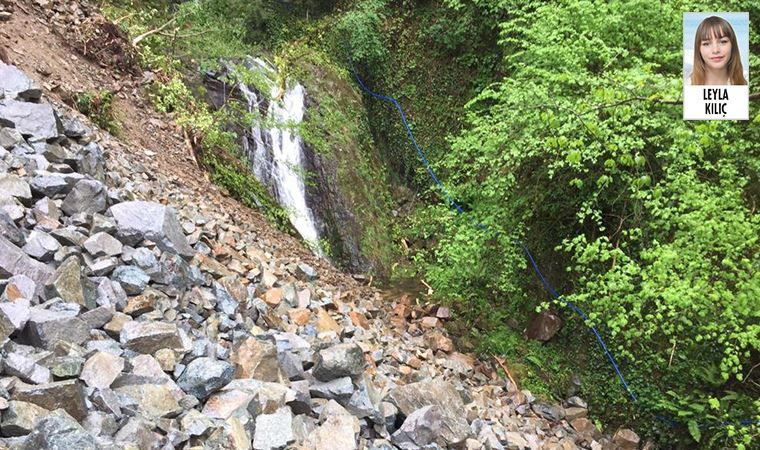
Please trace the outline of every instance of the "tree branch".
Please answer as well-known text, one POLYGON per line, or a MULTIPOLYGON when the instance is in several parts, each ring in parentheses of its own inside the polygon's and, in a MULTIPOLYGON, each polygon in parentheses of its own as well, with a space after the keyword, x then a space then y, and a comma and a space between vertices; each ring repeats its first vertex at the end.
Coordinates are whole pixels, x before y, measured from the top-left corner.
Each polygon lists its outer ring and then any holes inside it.
POLYGON ((154 34, 162 31, 176 20, 176 17, 174 17, 160 27, 150 30, 136 37, 132 41, 132 45, 135 46, 141 41, 147 37, 154 34))

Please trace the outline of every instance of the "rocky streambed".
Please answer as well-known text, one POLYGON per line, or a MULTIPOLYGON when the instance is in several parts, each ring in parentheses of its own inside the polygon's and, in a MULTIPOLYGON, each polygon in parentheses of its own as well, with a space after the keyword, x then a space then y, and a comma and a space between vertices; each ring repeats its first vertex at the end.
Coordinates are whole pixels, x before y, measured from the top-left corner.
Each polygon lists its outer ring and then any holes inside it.
POLYGON ((587 404, 575 396, 561 405, 544 404, 496 376, 491 368, 456 350, 443 327, 449 311, 434 305, 416 305, 407 296, 385 303, 378 292, 348 284, 331 284, 325 275, 297 257, 274 257, 276 244, 260 237, 254 229, 165 174, 151 172, 85 121, 44 100, 41 90, 18 68, 0 63, 0 406, 0 449, 348 449, 638 449, 640 440, 631 430, 617 430, 612 437, 602 434, 587 417, 587 404))

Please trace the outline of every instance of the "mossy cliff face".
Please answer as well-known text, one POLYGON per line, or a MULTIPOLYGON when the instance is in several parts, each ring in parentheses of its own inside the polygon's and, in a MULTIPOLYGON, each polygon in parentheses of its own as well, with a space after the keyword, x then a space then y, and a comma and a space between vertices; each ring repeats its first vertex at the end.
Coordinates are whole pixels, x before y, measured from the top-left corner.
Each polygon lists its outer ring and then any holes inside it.
MULTIPOLYGON (((311 50, 304 49, 305 53, 292 60, 278 59, 280 85, 285 86, 284 78, 302 83, 306 91, 304 120, 299 124, 286 124, 282 126, 295 126, 304 143, 302 153, 302 167, 297 169, 303 177, 306 194, 306 202, 311 211, 321 238, 319 244, 324 252, 335 264, 353 272, 365 272, 385 276, 394 259, 390 201, 386 179, 386 174, 371 136, 359 95, 347 75, 332 67, 311 50)), ((231 98, 244 101, 236 91, 228 92, 233 86, 208 76, 205 81, 210 102, 218 109, 231 98)), ((241 137, 244 130, 239 125, 236 130, 241 137)))

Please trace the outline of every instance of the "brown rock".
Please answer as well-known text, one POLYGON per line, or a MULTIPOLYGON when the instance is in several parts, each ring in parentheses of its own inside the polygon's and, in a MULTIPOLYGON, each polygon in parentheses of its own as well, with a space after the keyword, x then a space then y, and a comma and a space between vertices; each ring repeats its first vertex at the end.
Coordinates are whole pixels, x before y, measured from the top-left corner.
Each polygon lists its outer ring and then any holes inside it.
POLYGON ((148 312, 155 310, 156 301, 159 297, 159 292, 149 288, 140 295, 129 297, 122 313, 135 317, 148 312))
POLYGON ((316 324, 316 328, 318 332, 330 331, 334 331, 339 335, 342 333, 343 329, 329 314, 328 312, 320 308, 318 312, 318 319, 316 324))
POLYGON ((640 442, 639 436, 633 431, 629 429, 619 428, 615 434, 612 441, 615 446, 621 450, 636 450, 640 442))
POLYGON ((132 321, 132 318, 128 315, 120 312, 116 312, 109 322, 104 325, 103 328, 111 337, 118 339, 122 329, 126 323, 132 321))
POLYGON ((586 408, 571 407, 565 409, 565 416, 566 420, 571 421, 577 418, 583 418, 587 417, 588 412, 586 408))
POLYGON ((562 328, 562 321, 555 313, 548 311, 543 311, 533 317, 525 333, 526 338, 542 341, 548 341, 562 328))
POLYGON ((571 426, 575 429, 577 433, 583 437, 588 440, 592 439, 597 430, 595 426, 591 421, 586 418, 578 418, 571 421, 571 426))
POLYGON ((288 315, 293 323, 299 326, 303 326, 307 324, 311 317, 311 313, 308 309, 304 308, 297 308, 288 310, 288 315))
POLYGON ((258 380, 281 383, 288 378, 281 369, 277 357, 277 350, 275 345, 271 342, 258 339, 255 337, 248 337, 234 347, 230 356, 230 360, 235 366, 234 378, 250 378, 258 380))
POLYGON ((356 311, 349 312, 349 316, 354 326, 357 326, 367 330, 370 328, 370 324, 366 317, 362 314, 356 311))
POLYGON ((440 350, 446 353, 450 353, 454 350, 454 346, 452 340, 446 336, 441 333, 437 332, 433 332, 426 335, 425 339, 428 346, 433 352, 440 350))
POLYGON ((447 320, 451 318, 450 308, 446 307, 439 307, 436 313, 436 317, 443 320, 447 320))
POLYGON ((272 288, 265 292, 263 296, 263 300, 270 306, 274 308, 278 306, 282 300, 282 288, 272 288))
POLYGON ((421 324, 423 328, 435 328, 439 326, 440 320, 436 317, 427 316, 422 318, 421 324))
POLYGON ((81 372, 80 377, 88 386, 100 389, 109 388, 113 382, 123 369, 125 364, 124 359, 110 353, 102 351, 98 351, 85 362, 81 372))

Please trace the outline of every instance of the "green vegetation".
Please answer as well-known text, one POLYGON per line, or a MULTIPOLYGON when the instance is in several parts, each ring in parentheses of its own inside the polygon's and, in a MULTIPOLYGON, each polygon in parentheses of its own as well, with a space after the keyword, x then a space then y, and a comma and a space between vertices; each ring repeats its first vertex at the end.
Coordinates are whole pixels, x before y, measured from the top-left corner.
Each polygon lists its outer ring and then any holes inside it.
POLYGON ((114 135, 118 135, 121 131, 121 127, 113 112, 113 103, 114 95, 112 91, 105 90, 99 91, 85 91, 75 93, 73 97, 74 107, 103 129, 114 135))
MULTIPOLYGON (((369 0, 276 2, 228 0, 207 0, 181 4, 176 11, 144 4, 110 5, 112 17, 130 16, 121 22, 134 37, 172 21, 164 31, 147 36, 140 45, 144 63, 159 73, 153 100, 200 139, 203 158, 216 180, 250 204, 264 202, 262 192, 235 159, 234 137, 223 124, 243 113, 212 112, 198 99, 196 71, 216 68, 219 58, 232 59, 247 54, 266 54, 278 65, 281 87, 289 78, 301 81, 313 97, 309 115, 298 130, 314 151, 337 162, 334 170, 350 204, 366 225, 361 245, 374 258, 408 276, 408 264, 392 265, 396 254, 388 238, 409 243, 407 255, 441 300, 454 306, 458 319, 452 328, 476 351, 504 354, 523 386, 547 398, 563 398, 573 374, 582 380, 579 394, 589 401, 592 413, 609 427, 624 423, 675 448, 750 448, 758 442, 758 426, 737 426, 738 419, 760 419, 760 356, 760 219, 756 212, 760 194, 760 112, 753 101, 750 122, 686 122, 681 119, 682 11, 745 10, 753 17, 760 15, 757 2, 564 0, 552 2, 501 0, 369 0), (458 217, 430 182, 391 104, 361 96, 346 67, 345 40, 364 81, 373 89, 401 100, 417 139, 443 183, 467 211, 458 217), (536 309, 559 310, 566 324, 550 343, 526 342, 519 333, 536 309), (550 297, 532 271, 515 239, 526 242, 554 287, 589 314, 588 324, 550 297), (587 326, 598 327, 641 402, 631 403, 587 326), (402 229, 385 215, 394 205, 387 186, 389 179, 414 191, 402 229), (674 428, 654 418, 660 414, 687 424, 674 428), (473 226, 473 218, 493 231, 487 234, 473 226)), ((750 66, 760 65, 760 30, 755 20, 750 31, 750 66)), ((328 236, 328 253, 341 257, 338 245, 328 236)), ((751 92, 760 90, 752 77, 751 92)))
MULTIPOLYGON (((486 87, 467 104, 465 129, 452 137, 450 149, 437 160, 436 168, 471 216, 501 234, 484 233, 440 203, 421 210, 415 218, 413 231, 423 238, 436 240, 434 247, 414 255, 441 296, 460 304, 466 320, 490 336, 482 344, 498 347, 509 340, 501 322, 506 316, 524 320, 534 308, 558 308, 567 312, 561 346, 572 346, 566 361, 586 380, 594 380, 587 396, 606 410, 608 419, 629 420, 637 411, 625 403, 626 394, 610 367, 592 367, 590 360, 604 358, 586 327, 595 324, 603 333, 640 399, 640 412, 653 428, 652 411, 689 424, 687 435, 676 433, 671 440, 687 447, 695 439, 708 448, 729 443, 741 449, 757 438, 758 427, 697 428, 698 422, 731 422, 760 415, 758 374, 744 378, 758 361, 760 346, 760 219, 757 215, 760 117, 754 104, 751 123, 681 121, 681 36, 681 11, 714 10, 719 6, 643 1, 633 2, 572 1, 543 6, 502 3, 511 15, 499 25, 505 77, 486 87), (553 303, 529 268, 515 239, 525 240, 560 293, 589 313, 589 323, 584 323, 560 302, 553 303), (578 365, 571 356, 579 348, 590 349, 588 360, 578 365), (495 307, 502 311, 495 322, 487 311, 495 307)), ((749 4, 735 4, 733 10, 753 9, 749 4)), ((466 2, 448 2, 464 9, 466 2)), ((760 44, 754 35, 753 50, 760 44)))

